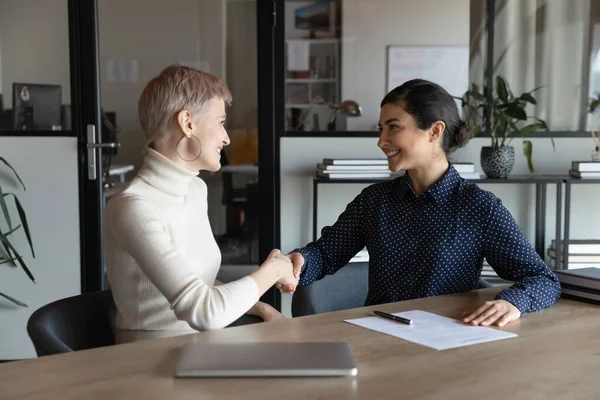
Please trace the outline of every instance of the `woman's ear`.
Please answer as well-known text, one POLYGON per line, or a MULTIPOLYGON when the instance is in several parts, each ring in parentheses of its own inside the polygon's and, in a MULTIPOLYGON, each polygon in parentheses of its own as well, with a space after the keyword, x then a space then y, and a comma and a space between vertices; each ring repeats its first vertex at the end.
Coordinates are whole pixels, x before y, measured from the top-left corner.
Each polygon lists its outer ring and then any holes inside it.
POLYGON ((189 111, 185 110, 181 110, 177 115, 177 122, 178 126, 184 135, 189 138, 192 134, 193 130, 193 126, 192 115, 189 111))
POLYGON ((432 142, 436 141, 442 137, 445 130, 445 123, 442 121, 438 121, 434 122, 431 128, 430 142, 432 142))

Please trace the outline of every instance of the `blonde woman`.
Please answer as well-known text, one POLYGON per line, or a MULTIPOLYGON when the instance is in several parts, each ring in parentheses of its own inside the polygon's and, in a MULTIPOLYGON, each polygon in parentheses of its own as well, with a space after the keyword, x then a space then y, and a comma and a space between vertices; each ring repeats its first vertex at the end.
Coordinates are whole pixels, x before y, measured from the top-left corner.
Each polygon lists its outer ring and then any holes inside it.
POLYGON ((212 233, 207 214, 207 186, 198 176, 200 170, 217 171, 220 167, 221 150, 231 142, 224 128, 226 118, 225 105, 231 103, 231 95, 225 84, 216 77, 188 67, 169 66, 147 84, 139 100, 139 119, 147 141, 147 151, 142 168, 125 190, 110 200, 105 211, 104 245, 108 278, 117 308, 116 326, 118 343, 224 328, 246 313, 260 316, 265 321, 283 316, 258 298, 277 282, 296 283, 289 258, 274 250, 263 264, 253 273, 236 281, 224 284, 215 280, 221 263, 221 254, 212 233))

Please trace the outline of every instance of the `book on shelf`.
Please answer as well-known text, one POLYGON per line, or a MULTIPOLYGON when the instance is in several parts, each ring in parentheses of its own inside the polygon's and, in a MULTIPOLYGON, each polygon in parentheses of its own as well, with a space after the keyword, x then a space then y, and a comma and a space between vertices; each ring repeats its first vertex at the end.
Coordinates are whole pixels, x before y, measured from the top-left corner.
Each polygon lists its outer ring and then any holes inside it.
POLYGON ((486 260, 484 260, 481 274, 481 278, 485 279, 489 283, 495 286, 510 284, 513 282, 506 280, 499 277, 492 267, 488 263, 486 260))
POLYGON ((475 167, 474 163, 462 162, 455 162, 451 163, 457 172, 462 173, 475 173, 475 167))
POLYGON ((482 179, 482 174, 475 172, 475 163, 465 162, 451 162, 452 165, 462 178, 467 179, 482 179))
POLYGON ((555 271, 561 285, 561 292, 562 297, 583 301, 590 301, 596 303, 600 303, 600 268, 593 267, 575 270, 559 270, 555 271))
MULTIPOLYGON (((600 239, 570 239, 568 245, 568 269, 580 269, 596 265, 600 266, 600 239)), ((550 258, 549 266, 552 268, 557 268, 556 261, 557 256, 556 241, 552 239, 551 245, 548 249, 547 253, 550 258)), ((565 245, 562 241, 559 250, 562 254, 565 245)))
POLYGON ((586 268, 574 270, 557 270, 555 272, 562 286, 563 285, 573 288, 573 287, 598 291, 600 295, 600 268, 593 267, 591 268, 586 268))
MULTIPOLYGON (((572 262, 571 258, 569 255, 569 260, 567 268, 568 270, 595 267, 599 267, 600 269, 600 260, 597 262, 572 262)), ((550 260, 548 264, 549 267, 554 270, 558 268, 556 264, 556 259, 554 258, 550 258, 550 260)))
MULTIPOLYGON (((568 258, 569 264, 574 263, 600 263, 600 254, 575 254, 569 253, 568 258)), ((548 256, 552 259, 556 259, 556 249, 548 249, 548 256)))
POLYGON ((578 171, 571 169, 569 171, 569 175, 575 178, 583 179, 590 178, 600 178, 600 171, 578 171))
POLYGON ((318 172, 317 175, 318 177, 323 178, 335 180, 336 179, 382 179, 389 178, 393 175, 389 172, 356 172, 350 173, 346 172, 338 173, 326 173, 318 172))
POLYGON ((571 171, 582 172, 600 172, 600 162, 596 161, 572 161, 571 171))
POLYGON ((378 171, 389 172, 388 164, 382 165, 328 165, 321 163, 317 164, 317 169, 325 173, 336 172, 345 172, 378 171))
POLYGON ((379 158, 376 159, 372 158, 349 158, 341 159, 323 158, 323 164, 328 165, 383 165, 387 166, 388 164, 387 159, 383 159, 379 158))
POLYGON ((383 179, 390 178, 392 174, 388 167, 387 160, 375 159, 339 159, 325 158, 322 162, 317 164, 317 169, 316 173, 318 178, 335 179, 383 179))
MULTIPOLYGON (((600 239, 569 239, 568 249, 569 253, 578 254, 589 254, 600 255, 600 239)), ((556 240, 552 239, 550 249, 556 249, 556 240)), ((561 252, 564 247, 564 242, 561 242, 560 248, 561 252)))
POLYGON ((474 172, 459 172, 459 175, 463 178, 468 180, 469 179, 480 179, 482 178, 482 174, 474 172))

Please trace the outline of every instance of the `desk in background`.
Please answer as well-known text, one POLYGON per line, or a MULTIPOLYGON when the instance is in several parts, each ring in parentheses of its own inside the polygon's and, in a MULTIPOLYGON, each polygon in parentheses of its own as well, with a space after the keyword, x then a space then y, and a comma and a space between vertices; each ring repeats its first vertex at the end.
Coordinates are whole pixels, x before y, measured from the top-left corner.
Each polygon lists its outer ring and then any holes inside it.
POLYGON ((172 338, 134 343, 11 363, 0 364, 0 397, 21 400, 44 398, 61 399, 187 399, 191 398, 298 399, 318 398, 335 399, 363 398, 368 399, 396 398, 417 399, 567 399, 600 398, 600 387, 597 376, 598 358, 595 351, 600 324, 600 307, 584 303, 561 299, 557 304, 538 313, 529 314, 502 329, 517 333, 520 337, 443 351, 439 351, 343 322, 347 319, 367 316, 373 309, 396 312, 419 309, 450 317, 458 317, 463 310, 470 310, 493 298, 499 289, 495 288, 460 294, 428 298, 232 328, 172 338), (189 342, 216 343, 241 342, 304 341, 347 341, 358 366, 358 376, 343 378, 254 378, 175 379, 171 375, 182 345, 189 342))
POLYGON ((112 164, 108 171, 108 175, 111 176, 118 176, 121 183, 126 181, 126 174, 134 170, 134 166, 132 165, 128 165, 112 164))

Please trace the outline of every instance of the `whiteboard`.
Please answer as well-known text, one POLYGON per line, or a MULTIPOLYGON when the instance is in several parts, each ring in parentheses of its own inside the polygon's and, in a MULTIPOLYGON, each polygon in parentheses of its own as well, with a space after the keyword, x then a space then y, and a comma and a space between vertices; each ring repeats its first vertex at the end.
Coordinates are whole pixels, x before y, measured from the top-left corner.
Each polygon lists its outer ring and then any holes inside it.
POLYGON ((469 87, 469 46, 398 46, 394 45, 387 48, 387 93, 408 80, 419 78, 431 81, 440 85, 453 96, 461 97, 469 87))

